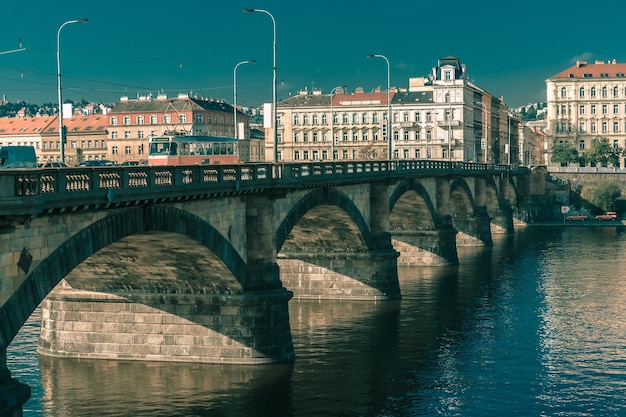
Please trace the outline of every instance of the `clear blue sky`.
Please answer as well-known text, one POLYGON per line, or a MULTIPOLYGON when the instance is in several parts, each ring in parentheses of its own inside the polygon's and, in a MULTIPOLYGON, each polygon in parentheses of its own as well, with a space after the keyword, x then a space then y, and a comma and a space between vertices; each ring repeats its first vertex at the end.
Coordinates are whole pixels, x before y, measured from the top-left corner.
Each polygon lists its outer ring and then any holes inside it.
POLYGON ((267 9, 276 19, 278 98, 282 99, 305 88, 320 88, 327 93, 335 86, 346 85, 350 91, 362 86, 367 92, 378 86, 386 88, 387 73, 385 60, 365 58, 370 53, 385 55, 391 61, 391 85, 406 89, 409 78, 428 75, 439 58, 450 55, 459 57, 474 82, 513 107, 546 99, 545 79, 573 65, 577 59, 626 61, 622 20, 626 13, 626 3, 619 1, 594 9, 591 2, 579 0, 554 0, 513 4, 490 0, 472 2, 453 0, 444 3, 402 0, 378 2, 320 0, 316 2, 286 2, 282 0, 187 1, 179 3, 164 3, 151 0, 60 2, 33 0, 27 2, 4 2, 0 19, 0 52, 16 48, 20 39, 29 50, 0 56, 0 93, 10 101, 23 100, 33 103, 56 102, 56 34, 61 24, 70 19, 88 18, 89 23, 64 26, 61 36, 61 52, 64 98, 116 102, 122 96, 134 97, 162 91, 170 96, 188 92, 233 102, 233 69, 239 61, 256 60, 256 65, 240 65, 237 71, 237 100, 240 105, 255 106, 271 101, 273 28, 271 18, 263 13, 242 13, 243 8, 267 9))

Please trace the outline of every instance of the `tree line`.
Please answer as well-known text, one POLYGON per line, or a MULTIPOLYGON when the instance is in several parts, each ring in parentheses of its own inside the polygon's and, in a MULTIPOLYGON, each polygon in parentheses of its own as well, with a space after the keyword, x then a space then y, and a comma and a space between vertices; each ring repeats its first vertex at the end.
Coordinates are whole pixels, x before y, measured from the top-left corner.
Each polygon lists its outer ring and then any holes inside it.
POLYGON ((620 167, 622 157, 626 157, 626 150, 617 144, 611 144, 607 138, 601 138, 592 140, 591 148, 579 152, 573 145, 568 142, 564 142, 553 146, 551 158, 552 162, 565 166, 571 163, 576 163, 580 166, 594 166, 607 167, 610 165, 616 167, 620 167))

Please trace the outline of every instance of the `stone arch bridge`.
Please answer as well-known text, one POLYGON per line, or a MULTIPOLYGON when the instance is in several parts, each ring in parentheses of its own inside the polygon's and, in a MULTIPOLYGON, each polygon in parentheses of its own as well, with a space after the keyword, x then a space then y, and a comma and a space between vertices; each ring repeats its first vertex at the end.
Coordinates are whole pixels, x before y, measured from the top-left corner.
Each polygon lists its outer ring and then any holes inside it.
POLYGON ((19 409, 29 396, 29 388, 12 378, 6 364, 6 349, 32 312, 41 304, 43 317, 38 352, 44 355, 101 359, 192 361, 222 363, 261 363, 294 361, 289 323, 288 302, 292 297, 324 299, 377 300, 401 298, 397 265, 457 265, 457 245, 492 245, 492 233, 513 233, 514 209, 533 194, 531 174, 526 168, 429 160, 425 161, 369 161, 344 163, 171 167, 121 167, 0 171, 0 275, 0 410, 19 409))

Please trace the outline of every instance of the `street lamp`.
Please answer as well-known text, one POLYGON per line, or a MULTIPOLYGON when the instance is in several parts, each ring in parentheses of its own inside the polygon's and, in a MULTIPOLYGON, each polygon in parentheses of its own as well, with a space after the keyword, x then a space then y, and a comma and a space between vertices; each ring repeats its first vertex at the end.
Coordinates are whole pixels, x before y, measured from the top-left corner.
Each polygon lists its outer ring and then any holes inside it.
MULTIPOLYGON (((485 160, 487 155, 486 151, 488 140, 487 141, 488 125, 487 112, 487 108, 484 102, 479 101, 475 103, 480 105, 484 108, 485 120, 485 127, 484 125, 485 133, 484 137, 485 143, 485 160)), ((479 149, 483 150, 482 149, 482 142, 481 140, 481 145, 479 149)), ((480 163, 480 160, 476 161, 480 163)), ((483 162, 487 162, 486 160, 483 162)))
POLYGON ((59 137, 61 156, 61 162, 65 162, 65 155, 64 148, 65 144, 63 120, 63 105, 62 98, 61 75, 60 48, 60 38, 61 30, 67 25, 77 23, 86 23, 89 21, 86 19, 78 19, 76 20, 70 20, 63 23, 59 28, 57 34, 57 73, 58 85, 59 123, 59 137))
POLYGON ((277 86, 276 63, 276 22, 274 17, 269 11, 261 9, 248 8, 244 8, 243 11, 245 13, 252 13, 254 12, 267 14, 272 20, 273 26, 273 87, 272 116, 274 143, 273 142, 274 158, 274 162, 278 162, 278 139, 277 131, 278 127, 277 118, 277 86))
POLYGON ((388 115, 387 121, 388 147, 388 158, 391 160, 393 157, 393 147, 392 143, 393 137, 393 132, 392 123, 390 93, 390 65, 389 61, 387 57, 381 54, 368 54, 366 58, 381 58, 385 60, 387 65, 387 93, 388 115))
POLYGON ((336 90, 345 88, 345 86, 337 86, 332 89, 330 93, 330 123, 331 145, 331 159, 334 160, 335 144, 334 129, 334 125, 333 102, 333 96, 336 90))
POLYGON ((507 153, 507 162, 510 166, 511 162, 511 120, 512 116, 510 112, 508 110, 502 110, 501 108, 500 113, 504 111, 506 111, 507 116, 508 134, 508 143, 507 148, 508 146, 507 153))
POLYGON ((237 113, 237 69, 240 65, 247 64, 254 64, 257 62, 254 60, 245 60, 247 61, 242 61, 236 64, 234 68, 233 82, 234 88, 234 123, 235 131, 234 138, 238 140, 238 136, 237 113))

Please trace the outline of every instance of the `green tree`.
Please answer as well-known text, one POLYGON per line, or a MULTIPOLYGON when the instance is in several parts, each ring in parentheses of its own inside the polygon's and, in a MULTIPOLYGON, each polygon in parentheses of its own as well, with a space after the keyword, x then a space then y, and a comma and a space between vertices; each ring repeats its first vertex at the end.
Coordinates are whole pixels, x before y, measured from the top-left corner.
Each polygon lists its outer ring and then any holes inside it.
POLYGON ((621 190, 618 184, 608 181, 601 181, 593 185, 584 186, 581 191, 581 197, 588 201, 595 206, 604 211, 610 211, 615 209, 617 201, 621 195, 621 190))
POLYGON ((617 167, 620 165, 620 157, 624 151, 621 147, 610 144, 607 138, 593 139, 591 149, 585 152, 585 159, 593 165, 599 165, 603 167, 607 167, 610 164, 617 167))
POLYGON ((570 163, 575 163, 580 162, 580 158, 576 149, 568 142, 565 142, 561 144, 555 144, 552 149, 551 161, 563 165, 570 163))

